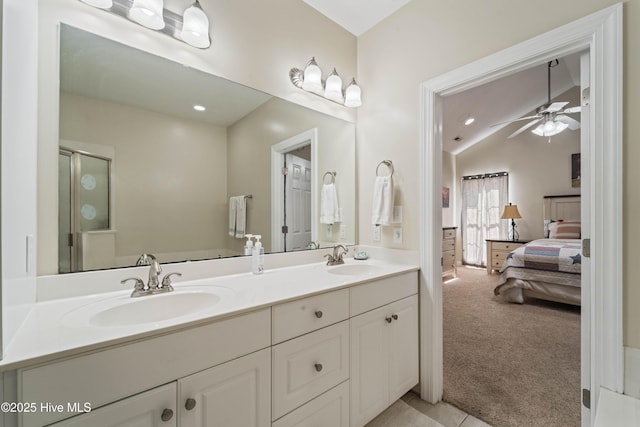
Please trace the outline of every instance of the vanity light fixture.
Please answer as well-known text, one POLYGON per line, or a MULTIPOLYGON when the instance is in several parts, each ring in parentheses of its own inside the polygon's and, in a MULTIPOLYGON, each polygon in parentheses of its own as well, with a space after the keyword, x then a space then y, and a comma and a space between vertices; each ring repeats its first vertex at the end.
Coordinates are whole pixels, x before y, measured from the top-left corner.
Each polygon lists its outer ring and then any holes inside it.
POLYGON ((307 64, 303 70, 296 68, 292 68, 288 74, 293 85, 299 88, 323 97, 329 100, 352 108, 362 106, 361 95, 361 89, 353 78, 345 90, 343 89, 342 80, 335 68, 323 83, 321 70, 313 57, 307 64))
POLYGON ((211 44, 209 19, 197 0, 180 15, 164 8, 164 0, 79 0, 84 3, 128 19, 146 27, 166 34, 197 48, 208 48, 211 44))

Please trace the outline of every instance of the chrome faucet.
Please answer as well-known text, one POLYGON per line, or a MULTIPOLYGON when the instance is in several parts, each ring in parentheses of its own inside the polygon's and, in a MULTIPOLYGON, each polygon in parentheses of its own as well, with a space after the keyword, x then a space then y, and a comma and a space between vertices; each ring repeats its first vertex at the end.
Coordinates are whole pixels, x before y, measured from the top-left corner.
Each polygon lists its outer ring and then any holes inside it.
POLYGON ((148 261, 150 266, 149 271, 148 282, 146 287, 142 279, 133 277, 122 280, 120 284, 124 284, 132 279, 135 282, 133 291, 130 297, 137 297, 162 293, 170 292, 174 290, 171 284, 171 276, 181 276, 181 273, 174 272, 165 275, 161 283, 159 279, 162 272, 162 269, 160 264, 154 256, 150 254, 143 254, 145 261, 148 261))
POLYGON ((324 256, 328 258, 327 265, 331 266, 336 265, 344 264, 343 256, 348 253, 348 249, 343 245, 339 244, 339 245, 334 246, 332 254, 327 254, 324 256), (342 249, 342 251, 339 250, 342 249))

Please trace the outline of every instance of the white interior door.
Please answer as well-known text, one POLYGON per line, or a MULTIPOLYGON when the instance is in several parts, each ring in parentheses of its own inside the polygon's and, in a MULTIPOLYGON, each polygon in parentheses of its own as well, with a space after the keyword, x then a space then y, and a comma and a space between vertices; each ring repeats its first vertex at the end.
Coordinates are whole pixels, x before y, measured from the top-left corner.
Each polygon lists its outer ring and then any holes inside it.
MULTIPOLYGON (((591 156, 590 149, 590 112, 589 101, 590 79, 590 56, 587 52, 581 55, 580 72, 581 88, 581 100, 582 110, 580 115, 581 127, 581 166, 580 170, 581 192, 581 221, 582 239, 590 239, 591 220, 590 215, 591 198, 590 185, 592 173, 589 160, 591 156)), ((582 426, 587 427, 591 425, 590 400, 590 393, 584 392, 591 389, 591 266, 590 259, 583 253, 581 259, 581 388, 583 393, 581 411, 582 426)))
POLYGON ((285 190, 285 221, 288 231, 285 235, 285 239, 286 251, 304 250, 312 239, 311 226, 311 179, 312 175, 311 166, 311 162, 287 152, 285 159, 287 170, 285 190))

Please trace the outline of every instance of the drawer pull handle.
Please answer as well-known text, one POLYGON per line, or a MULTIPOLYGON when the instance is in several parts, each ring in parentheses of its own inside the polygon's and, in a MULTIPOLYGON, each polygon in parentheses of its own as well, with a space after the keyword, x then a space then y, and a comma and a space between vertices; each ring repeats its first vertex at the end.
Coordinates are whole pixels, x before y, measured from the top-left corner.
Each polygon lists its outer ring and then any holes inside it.
POLYGON ((173 410, 167 408, 165 409, 164 409, 161 415, 161 420, 165 422, 166 422, 171 420, 173 416, 173 410))
POLYGON ((323 368, 323 365, 319 363, 316 363, 314 366, 316 371, 319 372, 321 372, 323 368))
POLYGON ((398 315, 397 314, 393 314, 392 316, 393 320, 397 320, 398 319, 398 315))
POLYGON ((185 409, 189 411, 193 410, 196 406, 196 400, 192 398, 188 398, 185 402, 185 409))
POLYGON ((387 323, 391 323, 393 321, 392 317, 386 317, 385 319, 387 323))
POLYGON ((319 310, 317 311, 315 311, 315 316, 319 319, 323 317, 323 312, 319 310))

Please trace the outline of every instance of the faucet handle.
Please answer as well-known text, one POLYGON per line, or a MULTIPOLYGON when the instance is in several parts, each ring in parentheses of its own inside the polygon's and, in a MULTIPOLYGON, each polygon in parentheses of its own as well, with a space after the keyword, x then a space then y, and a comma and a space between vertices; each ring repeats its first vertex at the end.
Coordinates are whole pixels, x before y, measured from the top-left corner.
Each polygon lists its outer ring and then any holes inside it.
POLYGON ((143 280, 139 278, 131 277, 132 278, 127 278, 121 281, 121 284, 126 284, 127 282, 132 280, 135 281, 134 288, 134 289, 131 295, 133 297, 142 295, 145 292, 144 287, 145 286, 143 280))
POLYGON ((166 275, 165 276, 162 281, 162 285, 161 287, 162 289, 167 288, 167 291, 171 291, 174 289, 173 288, 171 284, 171 276, 175 275, 180 277, 182 274, 178 272, 173 272, 166 275))

